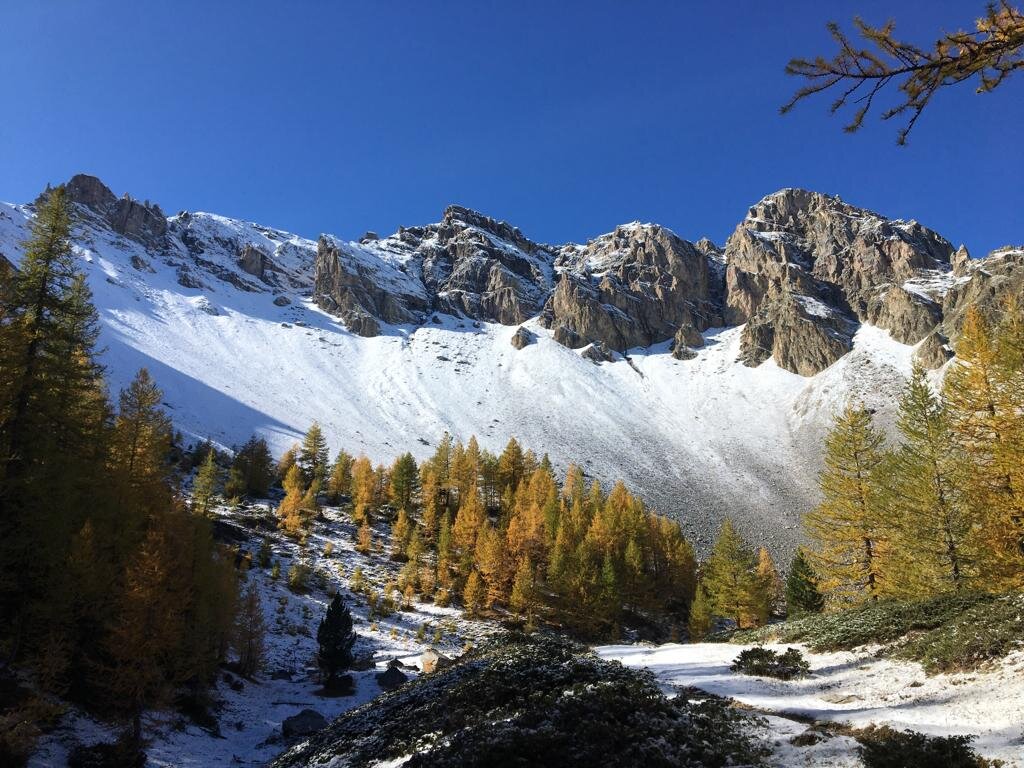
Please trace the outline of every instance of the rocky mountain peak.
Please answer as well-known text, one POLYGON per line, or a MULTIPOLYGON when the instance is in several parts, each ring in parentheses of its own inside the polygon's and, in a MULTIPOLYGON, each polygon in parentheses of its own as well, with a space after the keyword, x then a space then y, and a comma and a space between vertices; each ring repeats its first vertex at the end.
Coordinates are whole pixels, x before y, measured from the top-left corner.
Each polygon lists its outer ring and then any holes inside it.
POLYGON ((64 186, 70 202, 79 204, 99 217, 115 232, 150 248, 161 249, 166 248, 167 219, 158 205, 137 201, 126 194, 120 199, 97 177, 85 174, 76 174, 64 186))
POLYGON ((861 322, 870 322, 891 331, 895 337, 910 344, 921 340, 936 323, 941 309, 926 292, 906 290, 904 284, 934 272, 948 272, 953 249, 947 239, 913 221, 889 220, 873 212, 850 205, 837 197, 790 187, 769 195, 751 207, 725 245, 727 322, 745 323, 743 360, 754 366, 771 356, 791 370, 810 376, 828 366, 852 348, 852 337, 861 322))

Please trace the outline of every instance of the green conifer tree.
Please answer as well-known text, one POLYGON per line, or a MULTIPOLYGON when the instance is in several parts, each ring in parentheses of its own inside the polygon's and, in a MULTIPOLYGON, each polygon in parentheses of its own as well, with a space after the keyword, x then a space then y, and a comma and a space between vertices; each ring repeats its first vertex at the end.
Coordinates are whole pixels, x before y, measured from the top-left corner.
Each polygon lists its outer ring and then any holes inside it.
POLYGON ((785 592, 788 617, 797 617, 811 613, 820 613, 824 607, 824 598, 818 587, 818 580, 802 549, 798 549, 791 563, 787 578, 785 592))

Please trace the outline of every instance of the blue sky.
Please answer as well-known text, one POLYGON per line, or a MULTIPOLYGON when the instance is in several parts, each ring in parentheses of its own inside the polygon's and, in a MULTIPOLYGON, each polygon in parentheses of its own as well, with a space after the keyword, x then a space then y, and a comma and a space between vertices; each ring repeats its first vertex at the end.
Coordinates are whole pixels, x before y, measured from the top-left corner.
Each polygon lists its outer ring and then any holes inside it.
POLYGON ((896 126, 876 120, 852 137, 827 113, 828 97, 805 103, 785 118, 777 110, 798 83, 782 74, 788 57, 832 51, 823 25, 858 14, 875 23, 894 17, 903 36, 927 44, 939 29, 967 26, 985 7, 981 0, 782 2, 422 2, 101 2, 97 0, 0 1, 0 94, 0 199, 22 201, 79 171, 97 174, 115 191, 159 202, 169 213, 185 208, 223 213, 314 236, 325 231, 348 237, 437 220, 446 204, 456 202, 512 222, 532 238, 549 242, 582 241, 630 220, 658 221, 691 240, 707 235, 722 243, 754 201, 783 186, 803 186, 831 193, 890 216, 917 219, 979 255, 1002 244, 1024 242, 1023 72, 994 94, 979 96, 966 84, 938 95, 904 148, 895 147, 896 126))

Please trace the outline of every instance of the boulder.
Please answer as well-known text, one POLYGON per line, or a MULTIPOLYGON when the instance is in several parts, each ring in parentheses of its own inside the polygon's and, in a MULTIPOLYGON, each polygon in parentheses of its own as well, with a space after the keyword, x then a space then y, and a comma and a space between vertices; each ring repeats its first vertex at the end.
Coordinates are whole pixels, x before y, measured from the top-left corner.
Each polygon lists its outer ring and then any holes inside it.
POLYGON ((274 297, 273 304, 280 307, 288 306, 292 303, 290 297, 283 295, 279 295, 274 297))
POLYGON ((453 664, 453 660, 434 648, 429 648, 421 654, 420 667, 424 674, 428 674, 445 669, 453 664))
POLYGON ((596 364, 604 362, 611 362, 614 358, 612 351, 602 342, 598 341, 589 345, 582 350, 581 355, 585 358, 596 364))
POLYGON ((535 341, 535 335, 524 327, 520 326, 513 335, 511 339, 511 343, 514 348, 518 350, 521 350, 535 341))
POLYGON ((312 709, 303 709, 297 714, 287 718, 282 723, 282 734, 287 740, 305 738, 321 730, 327 726, 327 721, 323 715, 312 709))
POLYGON ((376 674, 375 678, 382 689, 389 691, 393 690, 401 686, 408 680, 408 676, 400 670, 400 663, 393 659, 388 665, 384 672, 376 674))
POLYGON ((942 367, 947 361, 953 357, 953 351, 950 347, 947 338, 936 329, 924 339, 915 351, 914 360, 927 369, 936 369, 942 367))

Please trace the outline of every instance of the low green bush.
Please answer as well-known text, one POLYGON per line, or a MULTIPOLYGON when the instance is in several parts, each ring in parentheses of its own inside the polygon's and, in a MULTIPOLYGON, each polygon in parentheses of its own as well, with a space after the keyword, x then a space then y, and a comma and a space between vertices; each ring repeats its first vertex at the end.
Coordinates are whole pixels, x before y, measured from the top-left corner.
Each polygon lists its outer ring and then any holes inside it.
POLYGON ((866 728, 855 736, 860 745, 858 751, 865 768, 960 768, 984 768, 991 764, 976 754, 970 746, 975 737, 958 735, 943 737, 930 737, 916 731, 898 731, 887 726, 866 728))
POLYGON ((943 595, 911 601, 885 600, 846 610, 806 616, 778 624, 733 633, 728 640, 739 643, 804 643, 813 651, 846 650, 865 645, 883 645, 881 655, 921 662, 929 673, 971 669, 987 661, 1000 658, 1018 647, 1024 647, 1024 594, 961 593, 943 595))
POLYGON ((810 668, 799 649, 789 648, 781 654, 773 650, 762 647, 754 647, 741 652, 730 667, 732 671, 754 676, 769 677, 785 680, 808 676, 810 668))

